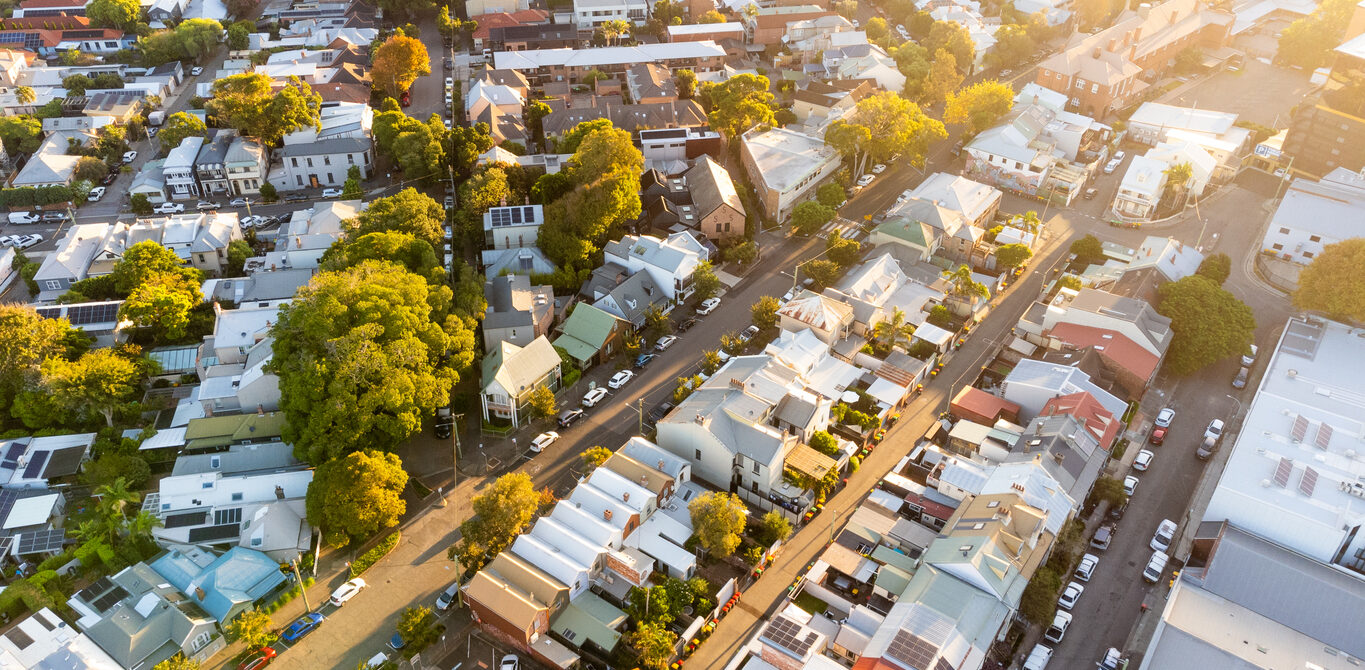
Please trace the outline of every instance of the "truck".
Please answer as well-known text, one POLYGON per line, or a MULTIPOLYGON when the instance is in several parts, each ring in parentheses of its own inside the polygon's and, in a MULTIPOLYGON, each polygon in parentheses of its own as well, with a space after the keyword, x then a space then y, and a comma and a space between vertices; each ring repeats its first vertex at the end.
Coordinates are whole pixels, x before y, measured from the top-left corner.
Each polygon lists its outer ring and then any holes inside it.
POLYGON ((165 112, 161 110, 149 112, 148 119, 148 124, 151 126, 161 126, 165 119, 165 112))

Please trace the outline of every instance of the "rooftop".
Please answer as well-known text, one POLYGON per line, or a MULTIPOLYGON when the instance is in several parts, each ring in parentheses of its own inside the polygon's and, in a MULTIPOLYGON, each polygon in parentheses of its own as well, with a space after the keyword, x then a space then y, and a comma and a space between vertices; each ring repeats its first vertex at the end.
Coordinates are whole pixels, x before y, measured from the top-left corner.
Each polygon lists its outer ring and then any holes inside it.
POLYGON ((782 128, 775 128, 764 131, 751 131, 743 135, 744 146, 760 173, 759 177, 771 189, 781 192, 787 192, 821 169, 823 163, 837 158, 837 152, 825 144, 824 140, 813 136, 782 128))

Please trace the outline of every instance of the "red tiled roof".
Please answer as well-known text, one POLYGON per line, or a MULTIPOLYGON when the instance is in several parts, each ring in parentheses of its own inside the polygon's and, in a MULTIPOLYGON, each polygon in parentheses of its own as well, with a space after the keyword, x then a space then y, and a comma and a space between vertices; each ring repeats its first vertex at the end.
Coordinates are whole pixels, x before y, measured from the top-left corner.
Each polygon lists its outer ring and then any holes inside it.
POLYGON ((991 394, 975 387, 967 386, 958 392, 956 397, 952 399, 951 404, 955 414, 969 418, 977 418, 983 420, 993 420, 1002 416, 1011 416, 1017 419, 1020 408, 1018 404, 991 394))
POLYGON ((478 26, 471 36, 475 39, 481 40, 490 38, 491 29, 495 27, 506 27, 515 25, 541 23, 548 22, 548 11, 534 9, 528 9, 510 13, 501 12, 473 16, 471 20, 476 21, 478 26))
POLYGON ((935 518, 946 520, 950 518, 955 511, 955 509, 941 503, 934 501, 923 495, 913 492, 909 492, 904 498, 906 502, 919 506, 924 513, 935 518))
POLYGON ((1058 323, 1047 335, 1079 348, 1093 347, 1106 359, 1128 371, 1145 381, 1150 382, 1157 368, 1159 358, 1118 331, 1070 323, 1058 323))
POLYGON ((28 30, 37 29, 56 30, 90 28, 89 18, 81 16, 74 16, 62 14, 57 16, 6 18, 0 20, 0 30, 28 30))
POLYGON ((1051 398, 1042 409, 1041 416, 1052 416, 1060 414, 1069 414, 1084 424, 1086 428, 1097 440, 1102 449, 1109 450, 1122 424, 1092 396, 1087 392, 1080 392, 1051 398))

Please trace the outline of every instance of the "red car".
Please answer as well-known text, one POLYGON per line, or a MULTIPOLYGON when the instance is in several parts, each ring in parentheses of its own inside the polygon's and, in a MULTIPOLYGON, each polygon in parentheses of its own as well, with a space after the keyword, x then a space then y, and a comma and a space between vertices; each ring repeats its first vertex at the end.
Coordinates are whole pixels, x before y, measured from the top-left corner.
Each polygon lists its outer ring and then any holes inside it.
POLYGON ((270 647, 263 647, 237 666, 237 670, 257 670, 270 664, 277 654, 276 650, 270 647))
POLYGON ((1153 429, 1149 438, 1149 442, 1154 445, 1161 445, 1164 441, 1168 428, 1162 427, 1157 427, 1153 429))
POLYGON ((406 90, 402 93, 400 103, 402 107, 409 107, 411 103, 410 94, 410 90, 406 90))

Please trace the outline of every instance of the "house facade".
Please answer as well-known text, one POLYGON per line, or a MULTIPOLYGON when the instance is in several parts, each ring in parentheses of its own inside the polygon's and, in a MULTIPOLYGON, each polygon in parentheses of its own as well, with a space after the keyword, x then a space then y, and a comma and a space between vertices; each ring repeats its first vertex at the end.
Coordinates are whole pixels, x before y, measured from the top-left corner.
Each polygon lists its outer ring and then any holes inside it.
POLYGON ((277 189, 285 191, 319 188, 340 188, 346 180, 351 165, 359 167, 362 180, 370 178, 373 168, 373 156, 372 141, 367 137, 340 137, 312 142, 287 143, 282 150, 282 162, 279 171, 272 171, 271 183, 275 184, 277 189))

